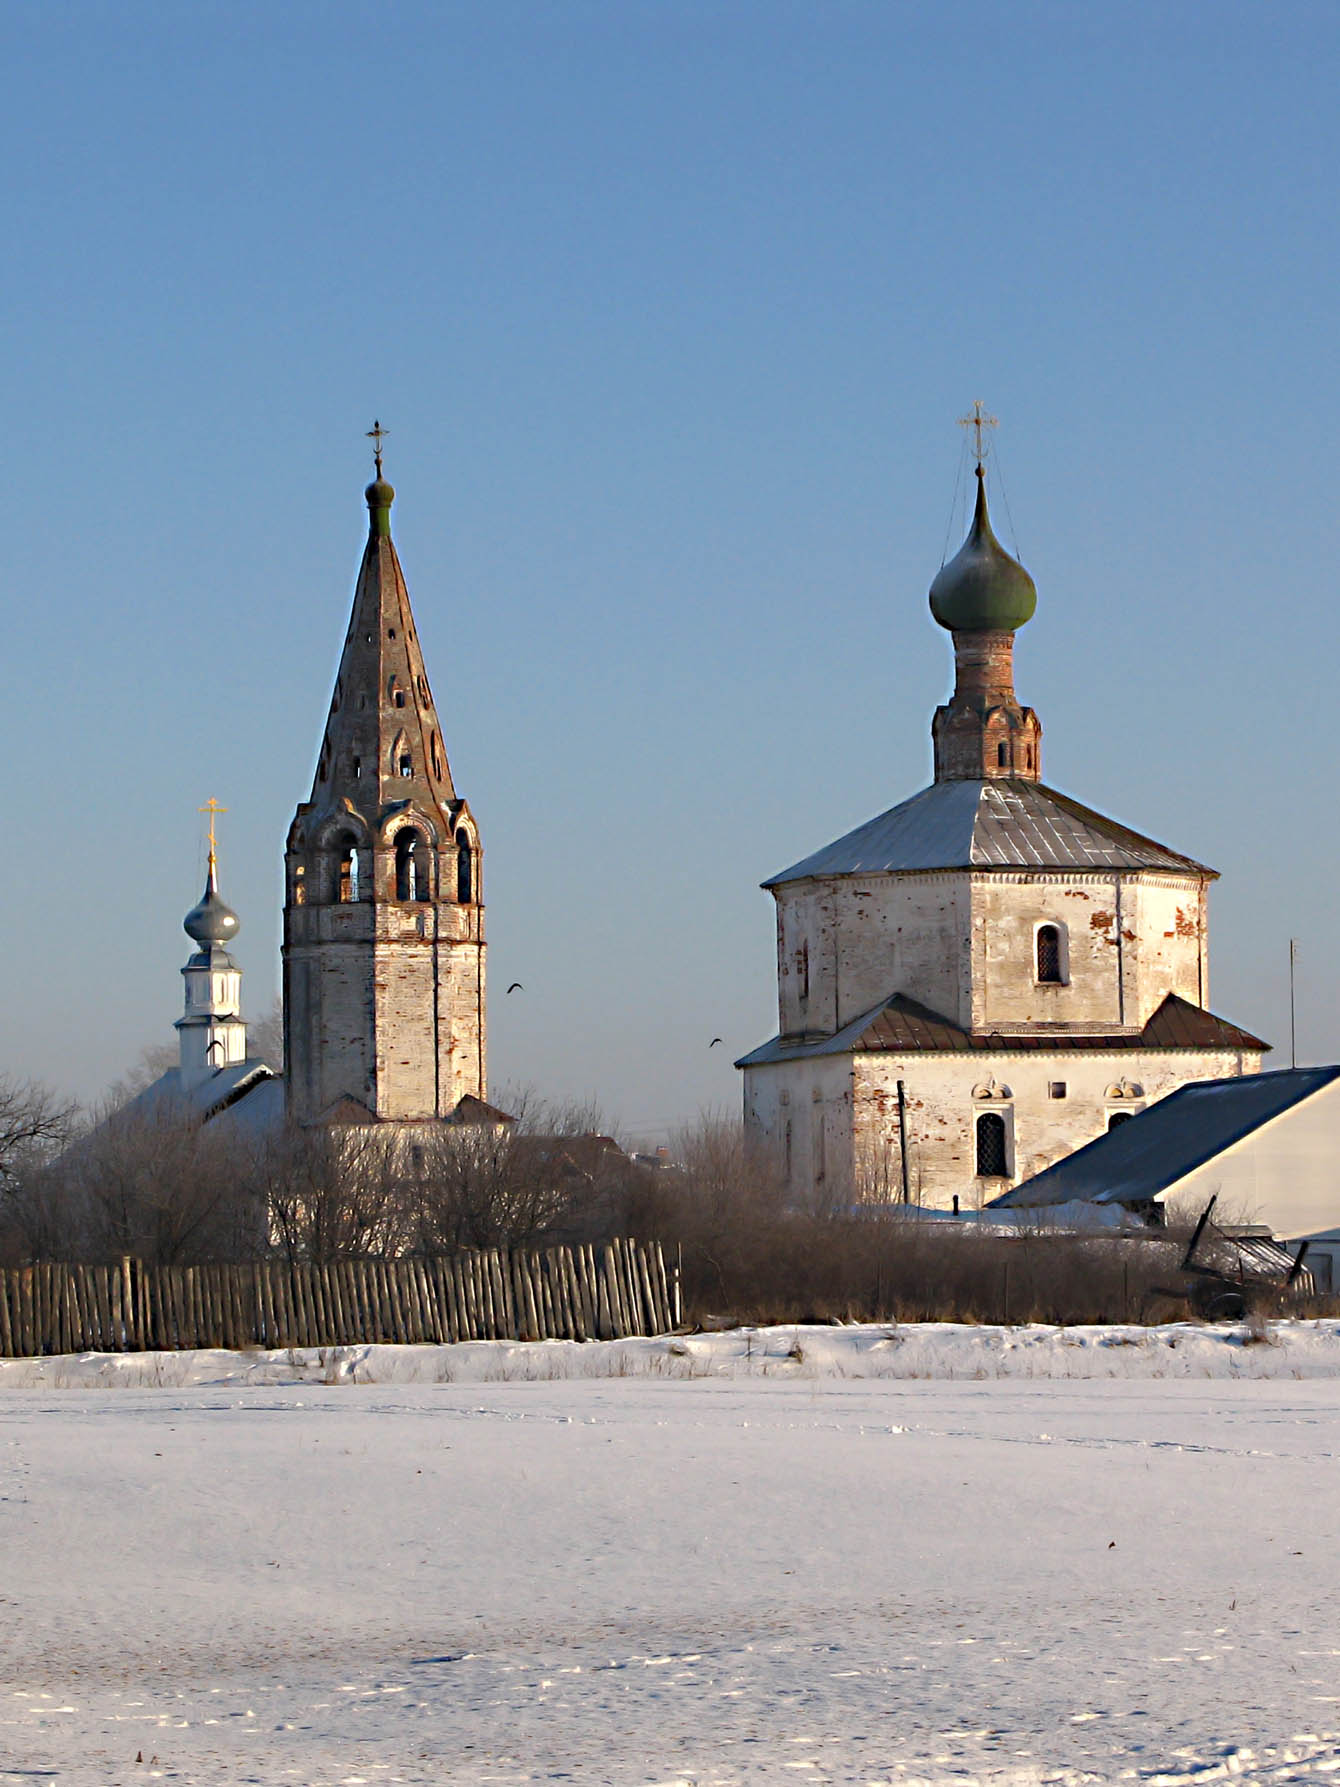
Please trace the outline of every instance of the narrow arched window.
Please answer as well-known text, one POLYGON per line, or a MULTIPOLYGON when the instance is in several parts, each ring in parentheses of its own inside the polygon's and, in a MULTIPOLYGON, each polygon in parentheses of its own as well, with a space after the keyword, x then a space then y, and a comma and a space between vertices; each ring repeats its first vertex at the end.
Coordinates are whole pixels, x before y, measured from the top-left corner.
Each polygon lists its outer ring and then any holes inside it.
POLYGON ((1008 1177, 1005 1119, 997 1112, 991 1111, 980 1114, 976 1120, 976 1174, 983 1177, 1008 1177))
POLYGON ((397 836, 395 857, 396 897, 402 901, 423 901, 429 898, 427 851, 419 834, 412 830, 404 830, 397 836))
POLYGON ((461 903, 469 903, 473 898, 473 871, 471 845, 468 835, 463 832, 458 834, 457 849, 457 900, 461 903))
POLYGON ((1009 751, 1007 742, 1001 741, 997 746, 997 766, 1001 768, 1005 768, 1009 766, 1009 751))
POLYGON ((1036 978, 1039 983, 1060 984, 1063 978, 1062 971, 1060 930, 1054 925, 1039 926, 1036 936, 1036 978))
POLYGON ((1110 1113, 1107 1126, 1110 1131, 1131 1120, 1135 1113, 1123 1110, 1110 1113))
POLYGON ((351 903, 360 899, 360 874, 359 853, 352 839, 346 836, 338 842, 339 862, 336 895, 337 903, 351 903))

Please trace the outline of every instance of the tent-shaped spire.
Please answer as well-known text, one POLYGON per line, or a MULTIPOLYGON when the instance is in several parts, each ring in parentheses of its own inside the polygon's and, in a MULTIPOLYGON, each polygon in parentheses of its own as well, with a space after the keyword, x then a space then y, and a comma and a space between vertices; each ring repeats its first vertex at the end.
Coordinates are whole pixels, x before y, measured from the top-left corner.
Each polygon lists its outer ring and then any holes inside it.
POLYGON ((440 813, 447 834, 456 798, 404 577, 390 533, 390 514, 395 492, 380 474, 380 449, 376 479, 365 492, 369 510, 369 534, 356 585, 350 622, 330 706, 311 796, 312 807, 324 810, 345 800, 371 821, 392 805, 409 803, 427 813, 440 813))

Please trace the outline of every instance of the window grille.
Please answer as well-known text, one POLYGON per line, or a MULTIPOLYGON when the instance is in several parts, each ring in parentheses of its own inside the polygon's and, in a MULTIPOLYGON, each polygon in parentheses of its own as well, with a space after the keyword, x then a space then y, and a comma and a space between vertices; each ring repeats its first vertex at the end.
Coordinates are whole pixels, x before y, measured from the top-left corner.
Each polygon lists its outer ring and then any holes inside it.
POLYGON ((1040 983, 1060 984, 1062 980, 1061 963, 1060 934, 1055 925, 1042 925, 1036 935, 1037 979, 1040 983))
POLYGON ((998 1112, 986 1112, 978 1116, 976 1124, 976 1173, 984 1177, 1008 1177, 1005 1120, 998 1112))

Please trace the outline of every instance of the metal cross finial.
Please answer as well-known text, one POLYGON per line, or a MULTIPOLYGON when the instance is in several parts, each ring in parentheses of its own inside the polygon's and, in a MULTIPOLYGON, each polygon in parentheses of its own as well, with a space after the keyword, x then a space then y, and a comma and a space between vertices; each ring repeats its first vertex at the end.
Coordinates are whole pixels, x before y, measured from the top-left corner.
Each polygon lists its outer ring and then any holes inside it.
POLYGON ((216 798, 211 796, 205 805, 197 809, 203 813, 209 813, 209 867, 212 874, 215 870, 216 864, 215 818, 217 814, 226 812, 228 810, 217 802, 216 798))
POLYGON ((983 467, 986 454, 983 432, 984 428, 993 428, 998 425, 997 418, 986 414, 982 400, 975 400, 972 414, 959 419, 959 425, 973 429, 975 433, 975 450, 977 466, 979 470, 983 467))
POLYGON ((390 432, 383 429, 378 421, 374 420, 374 428, 367 432, 367 438, 374 439, 374 454, 376 474, 380 480, 382 473, 382 439, 390 432))

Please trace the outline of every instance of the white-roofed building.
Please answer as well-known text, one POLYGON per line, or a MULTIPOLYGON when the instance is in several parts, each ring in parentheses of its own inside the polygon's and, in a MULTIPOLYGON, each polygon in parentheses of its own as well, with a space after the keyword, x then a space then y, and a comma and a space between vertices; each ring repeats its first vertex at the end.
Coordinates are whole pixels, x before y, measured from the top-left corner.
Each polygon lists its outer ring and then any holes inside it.
POLYGON ((779 1154, 794 1197, 833 1206, 871 1197, 976 1208, 1190 1081, 1256 1072, 1267 1044, 1209 1011, 1207 892, 1216 872, 1041 783, 1041 724, 1014 694, 1013 635, 1032 615, 1037 598, 1031 577, 995 540, 987 510, 984 464, 978 459, 975 518, 964 546, 931 585, 931 613, 954 638, 955 690, 933 718, 934 784, 764 882, 776 901, 779 1027, 775 1037, 743 1058, 745 1119, 779 1154))

